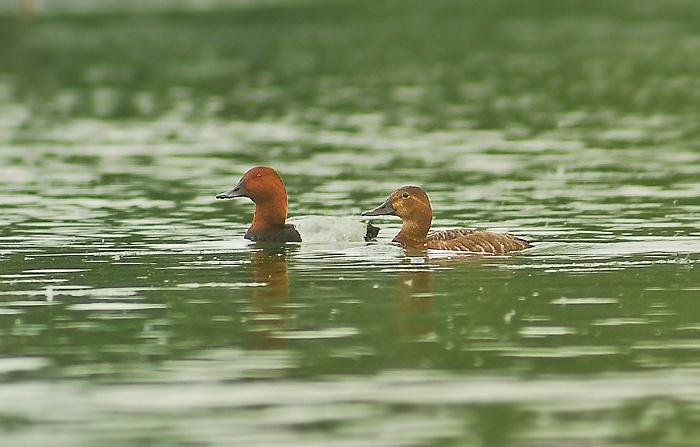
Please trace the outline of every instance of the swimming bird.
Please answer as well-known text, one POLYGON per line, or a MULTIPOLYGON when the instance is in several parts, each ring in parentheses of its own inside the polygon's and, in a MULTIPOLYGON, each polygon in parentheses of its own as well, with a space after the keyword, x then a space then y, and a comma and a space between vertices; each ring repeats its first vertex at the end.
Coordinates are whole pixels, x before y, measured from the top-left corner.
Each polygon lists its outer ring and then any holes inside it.
POLYGON ((495 233, 480 229, 453 229, 433 232, 429 234, 432 218, 432 208, 427 193, 418 186, 403 186, 395 191, 380 205, 376 208, 362 213, 363 216, 396 215, 401 218, 403 222, 402 228, 393 241, 409 248, 422 248, 444 250, 465 251, 490 254, 503 254, 527 248, 531 246, 529 242, 513 235, 495 233))
POLYGON ((242 197, 247 197, 255 203, 255 210, 252 222, 244 237, 250 241, 261 242, 345 242, 368 241, 374 239, 379 232, 379 228, 356 220, 341 217, 309 216, 293 220, 293 223, 287 223, 288 201, 287 190, 281 177, 274 168, 263 166, 257 166, 248 170, 233 188, 216 196, 217 199, 228 199, 242 197))

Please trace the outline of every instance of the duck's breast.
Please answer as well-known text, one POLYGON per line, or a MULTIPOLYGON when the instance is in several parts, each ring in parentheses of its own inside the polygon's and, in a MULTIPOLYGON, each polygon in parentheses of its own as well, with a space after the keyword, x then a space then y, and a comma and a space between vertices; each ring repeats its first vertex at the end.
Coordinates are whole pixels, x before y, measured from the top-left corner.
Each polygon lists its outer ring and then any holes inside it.
POLYGON ((428 235, 427 244, 427 248, 434 249, 460 251, 466 251, 478 253, 497 254, 503 254, 524 249, 530 247, 530 243, 525 240, 509 234, 503 234, 490 232, 483 230, 457 229, 438 231, 428 235))
MULTIPOLYGON (((372 232, 366 223, 361 222, 360 220, 348 217, 320 216, 303 216, 305 217, 292 218, 287 221, 294 226, 301 236, 302 243, 332 243, 363 242, 367 240, 368 234, 372 232)), ((375 229, 374 236, 376 236, 376 227, 370 227, 375 229)))
POLYGON ((301 238, 299 233, 293 225, 286 224, 283 227, 266 230, 258 231, 252 228, 248 230, 244 237, 249 240, 256 242, 301 242, 301 238))

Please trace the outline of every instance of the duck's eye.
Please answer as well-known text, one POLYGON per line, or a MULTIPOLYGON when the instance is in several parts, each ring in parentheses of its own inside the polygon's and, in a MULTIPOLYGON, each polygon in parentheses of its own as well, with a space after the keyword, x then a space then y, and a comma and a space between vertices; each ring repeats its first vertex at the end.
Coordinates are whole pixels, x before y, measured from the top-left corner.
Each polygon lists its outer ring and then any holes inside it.
POLYGON ((409 197, 409 193, 408 192, 404 192, 402 195, 402 198, 407 199, 409 197))
POLYGON ((261 178, 262 176, 262 174, 261 173, 257 173, 256 176, 256 178, 261 178))

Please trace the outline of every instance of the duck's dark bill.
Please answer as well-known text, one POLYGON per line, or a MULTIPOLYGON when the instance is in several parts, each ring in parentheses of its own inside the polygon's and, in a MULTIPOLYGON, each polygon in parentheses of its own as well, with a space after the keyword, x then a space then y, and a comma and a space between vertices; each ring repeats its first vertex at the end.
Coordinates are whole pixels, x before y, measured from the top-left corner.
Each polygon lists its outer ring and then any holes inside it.
POLYGON ((233 188, 216 196, 217 199, 227 199, 241 197, 247 197, 247 192, 244 186, 240 183, 233 188))
POLYGON ((390 215, 395 215, 396 212, 392 205, 390 196, 386 201, 376 208, 362 213, 362 216, 369 216, 390 215))

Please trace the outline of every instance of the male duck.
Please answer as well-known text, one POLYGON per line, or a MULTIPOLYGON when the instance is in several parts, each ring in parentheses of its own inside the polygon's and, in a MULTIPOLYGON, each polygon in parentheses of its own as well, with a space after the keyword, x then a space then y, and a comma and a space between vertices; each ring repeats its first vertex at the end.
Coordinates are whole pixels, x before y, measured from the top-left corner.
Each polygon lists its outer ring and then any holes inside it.
POLYGON ((372 225, 341 217, 331 217, 311 216, 297 219, 291 224, 286 223, 288 207, 287 191, 284 182, 276 170, 270 167, 258 166, 250 169, 244 174, 235 187, 216 196, 217 199, 227 199, 241 197, 250 198, 256 205, 252 223, 244 237, 249 240, 259 242, 354 242, 373 240, 377 235, 380 229, 372 225))
POLYGON ((393 192, 386 201, 376 208, 362 213, 363 216, 396 215, 402 219, 403 225, 401 230, 392 241, 410 248, 422 248, 444 250, 465 251, 492 254, 503 254, 527 248, 531 246, 529 242, 513 235, 494 233, 479 229, 453 229, 435 232, 428 234, 432 220, 432 208, 427 194, 418 186, 404 186, 393 192))

